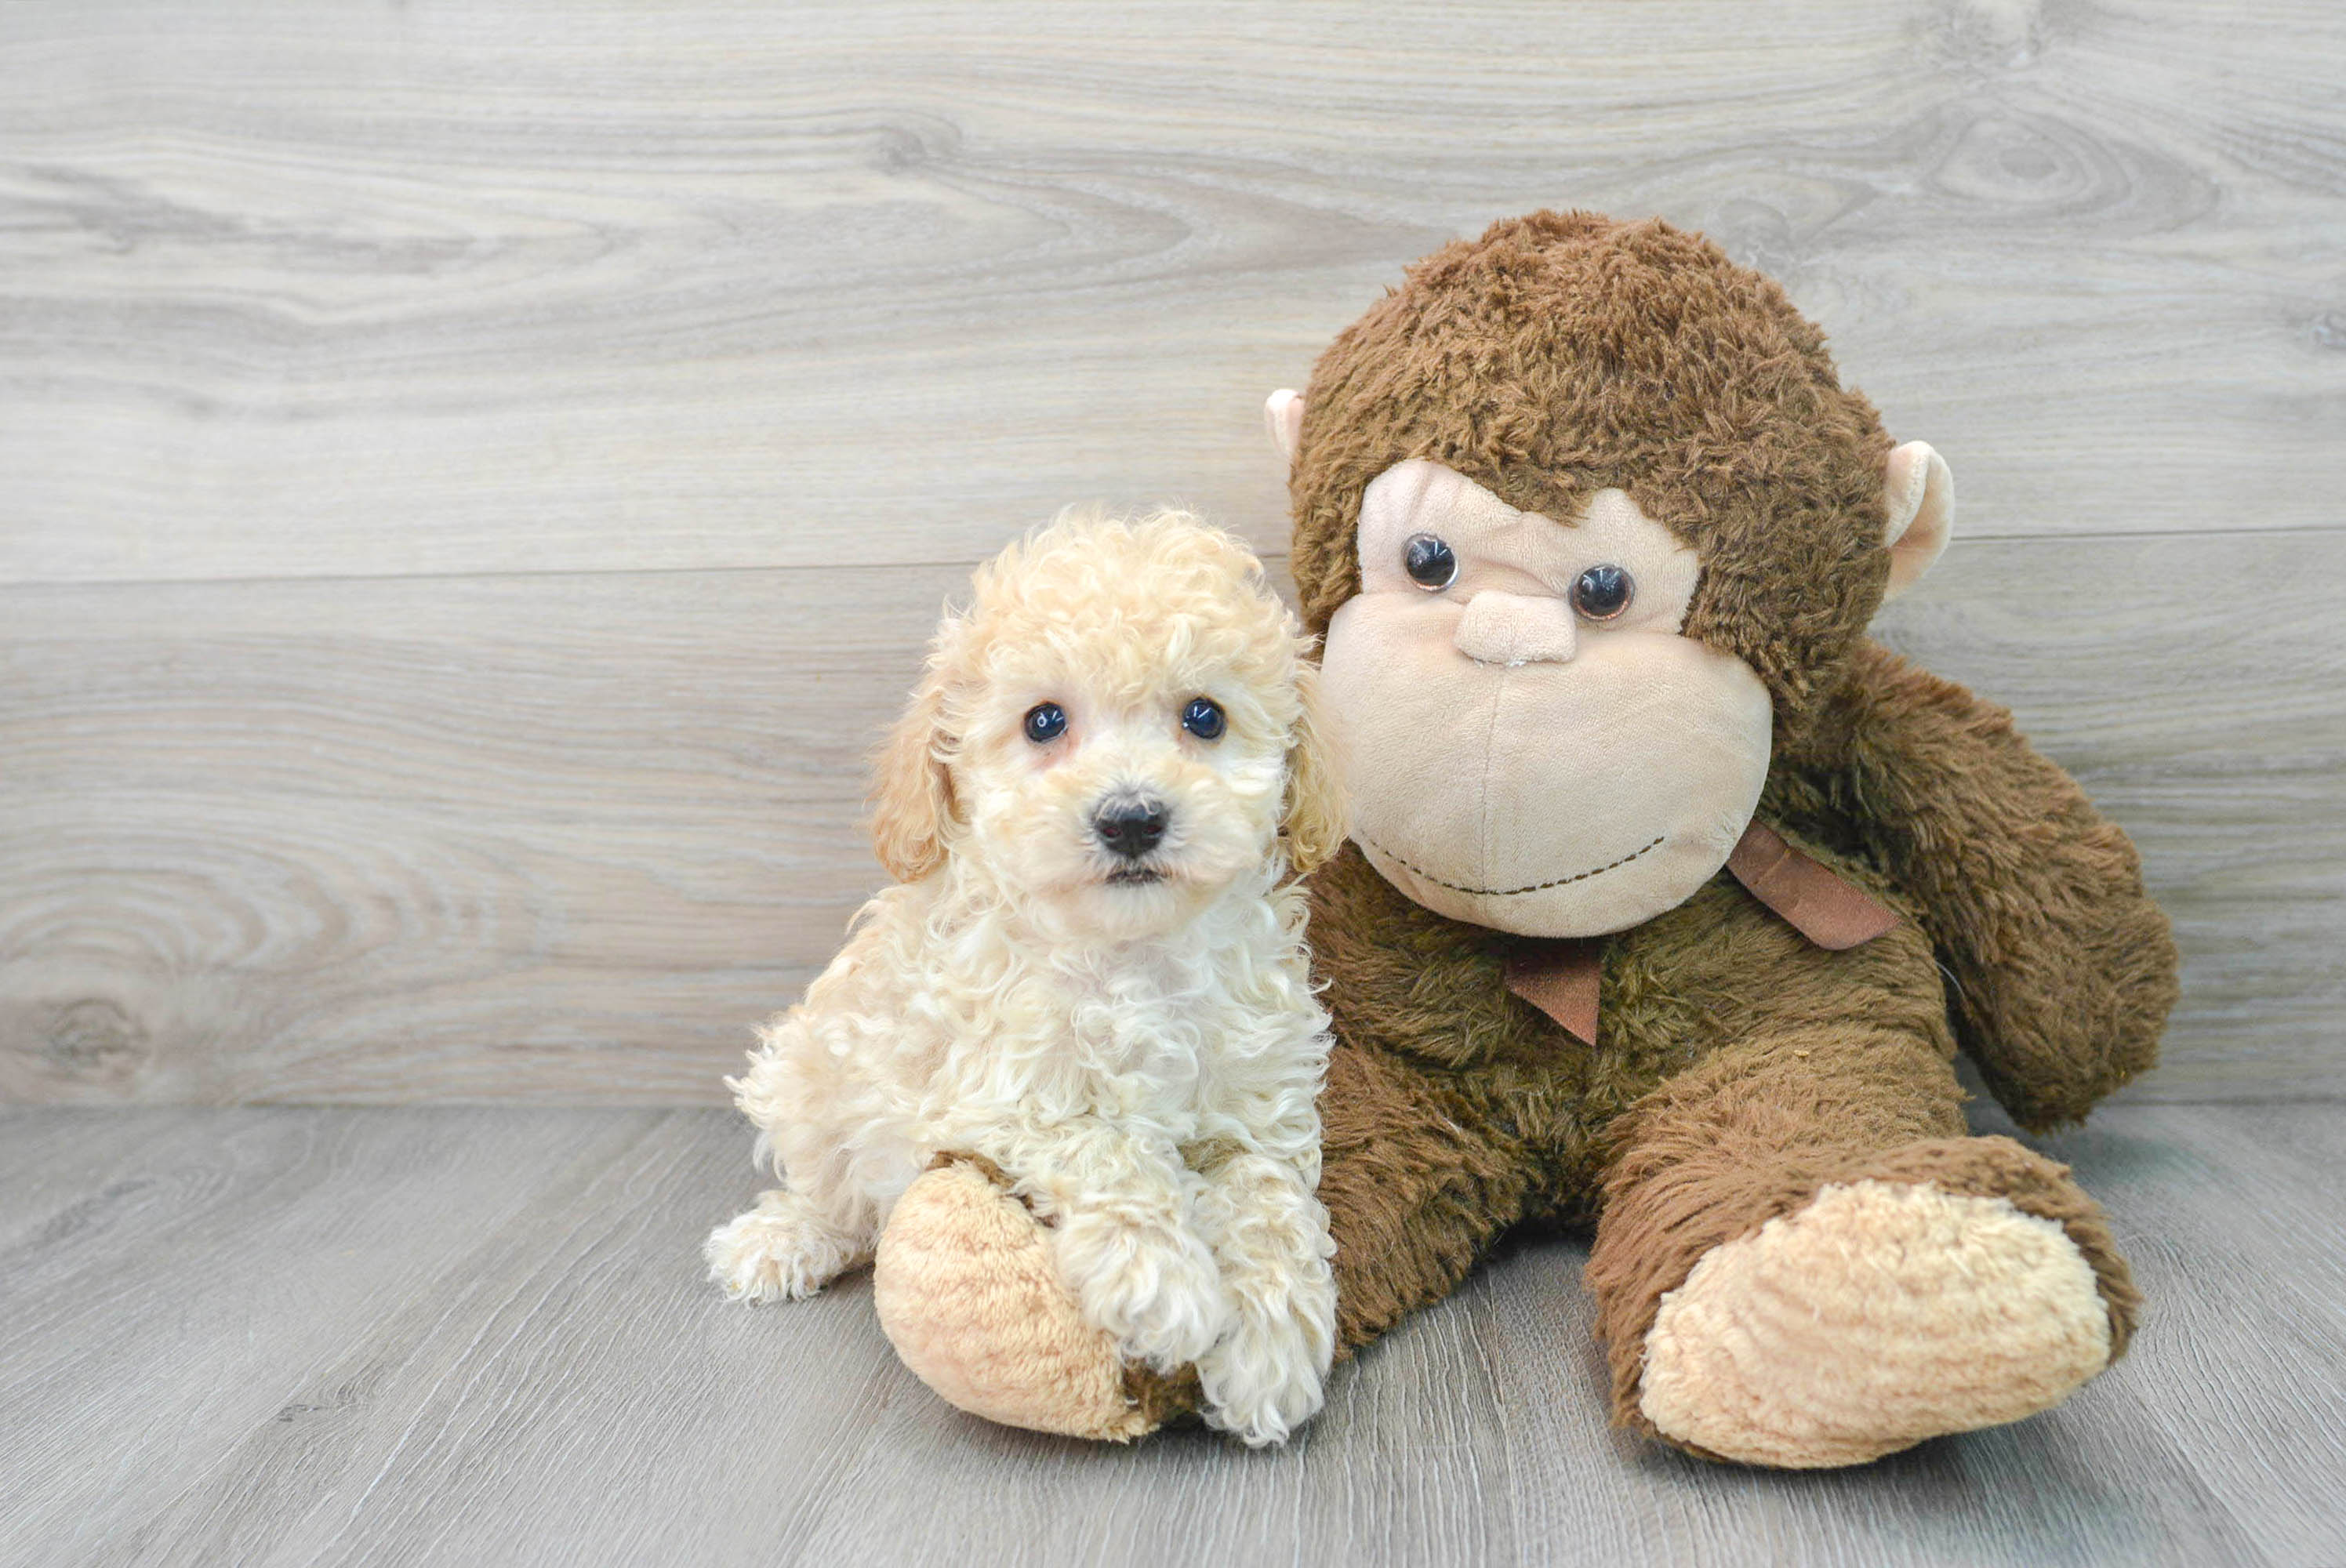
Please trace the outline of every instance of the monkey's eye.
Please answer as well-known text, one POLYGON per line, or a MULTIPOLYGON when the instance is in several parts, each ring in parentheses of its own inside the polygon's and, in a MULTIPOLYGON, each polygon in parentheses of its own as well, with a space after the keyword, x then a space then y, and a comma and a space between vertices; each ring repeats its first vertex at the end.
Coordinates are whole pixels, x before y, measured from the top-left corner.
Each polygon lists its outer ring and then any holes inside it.
POLYGON ((1030 709, 1025 717, 1024 732, 1029 740, 1038 745, 1046 744, 1061 736, 1066 728, 1067 718, 1061 705, 1046 701, 1030 709))
POLYGON ((1201 739, 1210 741, 1217 739, 1224 733, 1226 723, 1224 710, 1209 698, 1199 697, 1191 700, 1182 711, 1181 725, 1185 730, 1201 739))
POLYGON ((1585 570, 1574 583, 1569 596, 1573 606, 1582 616, 1594 621, 1612 620, 1626 611, 1633 599, 1635 585, 1630 574, 1616 565, 1598 565, 1585 570))
POLYGON ((1403 551, 1403 568, 1413 582, 1429 591, 1438 592, 1450 585, 1457 575, 1457 563, 1452 548, 1440 538, 1427 534, 1413 535, 1406 543, 1403 551))

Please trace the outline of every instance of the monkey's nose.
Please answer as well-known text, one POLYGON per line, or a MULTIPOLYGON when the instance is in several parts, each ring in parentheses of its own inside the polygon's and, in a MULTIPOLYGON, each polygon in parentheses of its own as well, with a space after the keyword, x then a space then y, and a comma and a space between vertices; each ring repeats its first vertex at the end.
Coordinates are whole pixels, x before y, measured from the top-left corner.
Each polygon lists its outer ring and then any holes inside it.
POLYGON ((1477 663, 1515 667, 1535 662, 1566 662, 1576 652, 1576 625, 1572 610, 1563 599, 1486 591, 1476 594, 1468 603, 1453 638, 1458 649, 1477 663))
POLYGON ((1169 821, 1169 810, 1161 801, 1152 799, 1121 798, 1106 802, 1093 817, 1092 829, 1103 846, 1114 854, 1128 860, 1138 859, 1155 848, 1162 839, 1169 821))

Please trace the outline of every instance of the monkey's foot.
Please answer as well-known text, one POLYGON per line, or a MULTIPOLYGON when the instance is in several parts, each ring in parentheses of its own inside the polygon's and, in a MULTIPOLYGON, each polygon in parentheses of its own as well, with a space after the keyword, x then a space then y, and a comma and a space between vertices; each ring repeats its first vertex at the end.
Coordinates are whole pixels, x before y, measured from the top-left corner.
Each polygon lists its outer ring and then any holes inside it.
POLYGON ((917 1180, 899 1201, 879 1242, 874 1272, 874 1300, 883 1329, 904 1364, 949 1404, 1005 1425, 1090 1439, 1129 1442, 1196 1405, 1195 1373, 1168 1379, 1122 1362, 1111 1335, 1087 1323, 1059 1279, 1042 1225, 1010 1192, 999 1171, 981 1160, 947 1157, 917 1180))
POLYGON ((1645 1342, 1639 1410, 1667 1439, 1717 1458, 1790 1469, 1861 1464, 1933 1437, 2010 1422, 2054 1405, 2107 1365, 2113 1355, 2112 1317, 2091 1263, 2058 1221, 2027 1213, 2004 1197, 1950 1193, 1933 1186, 1867 1179, 1823 1186, 1805 1207, 1705 1253, 1680 1288, 1665 1295, 1645 1342))

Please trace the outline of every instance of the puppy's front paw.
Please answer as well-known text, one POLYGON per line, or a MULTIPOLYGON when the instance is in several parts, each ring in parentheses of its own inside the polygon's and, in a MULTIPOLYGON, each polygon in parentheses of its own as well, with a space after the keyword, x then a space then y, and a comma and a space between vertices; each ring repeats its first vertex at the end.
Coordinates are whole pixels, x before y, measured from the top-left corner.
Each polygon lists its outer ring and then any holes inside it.
POLYGON ((838 1275, 869 1256, 846 1237, 809 1213, 789 1193, 764 1194, 758 1207, 713 1230, 703 1246, 710 1278, 733 1299, 759 1303, 811 1297, 838 1275))
POLYGON ((1056 1257, 1063 1278, 1088 1321, 1114 1336, 1124 1357, 1168 1372, 1199 1360, 1229 1328, 1233 1309, 1213 1255, 1201 1238, 1184 1229, 1101 1211, 1079 1210, 1065 1217, 1053 1235, 1056 1257))
POLYGON ((1266 1299, 1240 1299, 1231 1330, 1197 1361, 1207 1421, 1254 1447, 1280 1443, 1321 1407, 1324 1378, 1333 1358, 1335 1302, 1333 1282, 1323 1261, 1310 1276, 1266 1299))

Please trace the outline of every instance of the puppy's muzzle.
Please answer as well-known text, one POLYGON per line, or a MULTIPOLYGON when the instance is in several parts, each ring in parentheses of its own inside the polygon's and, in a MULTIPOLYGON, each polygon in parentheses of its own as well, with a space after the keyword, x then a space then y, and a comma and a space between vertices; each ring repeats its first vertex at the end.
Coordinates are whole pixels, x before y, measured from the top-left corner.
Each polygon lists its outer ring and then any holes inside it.
POLYGON ((1170 810, 1162 801, 1149 798, 1117 797, 1103 803, 1092 819, 1092 829, 1100 844, 1112 854, 1127 860, 1137 860, 1157 848, 1164 837, 1170 820, 1170 810))

